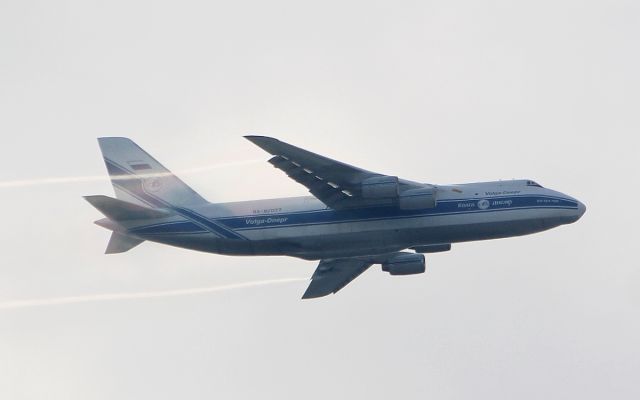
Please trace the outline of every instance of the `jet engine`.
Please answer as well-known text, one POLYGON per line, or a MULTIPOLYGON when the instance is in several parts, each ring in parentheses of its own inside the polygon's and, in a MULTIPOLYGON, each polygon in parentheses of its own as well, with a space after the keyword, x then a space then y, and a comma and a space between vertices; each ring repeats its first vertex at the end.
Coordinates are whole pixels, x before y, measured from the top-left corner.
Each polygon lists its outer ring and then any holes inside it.
POLYGON ((397 198, 399 191, 399 184, 398 177, 392 176, 376 176, 364 180, 361 184, 362 193, 362 197, 368 199, 380 199, 397 198))
POLYGON ((424 187, 415 187, 411 189, 402 190, 403 184, 399 181, 398 177, 392 176, 376 176, 364 180, 361 184, 361 192, 362 198, 366 199, 370 204, 397 206, 400 210, 415 210, 436 207, 437 188, 426 184, 424 187))
POLYGON ((409 253, 398 253, 381 264, 383 271, 387 272, 391 275, 407 275, 425 273, 425 258, 423 254, 409 253))
POLYGON ((399 195, 399 200, 398 204, 400 209, 405 210, 414 210, 419 209, 432 208, 436 206, 436 189, 433 187, 423 187, 425 188, 412 189, 404 191, 399 195))

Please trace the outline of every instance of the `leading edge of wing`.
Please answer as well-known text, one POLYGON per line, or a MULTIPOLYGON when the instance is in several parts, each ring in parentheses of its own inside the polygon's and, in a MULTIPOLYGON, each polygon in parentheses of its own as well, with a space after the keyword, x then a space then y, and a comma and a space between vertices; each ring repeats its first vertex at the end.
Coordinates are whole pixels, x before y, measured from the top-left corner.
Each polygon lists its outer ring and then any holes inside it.
POLYGON ((356 183, 364 177, 382 175, 370 171, 341 162, 295 146, 272 137, 256 135, 246 135, 245 138, 272 155, 277 156, 284 156, 288 159, 311 169, 317 174, 322 175, 328 173, 333 179, 340 180, 336 175, 350 183, 356 183))

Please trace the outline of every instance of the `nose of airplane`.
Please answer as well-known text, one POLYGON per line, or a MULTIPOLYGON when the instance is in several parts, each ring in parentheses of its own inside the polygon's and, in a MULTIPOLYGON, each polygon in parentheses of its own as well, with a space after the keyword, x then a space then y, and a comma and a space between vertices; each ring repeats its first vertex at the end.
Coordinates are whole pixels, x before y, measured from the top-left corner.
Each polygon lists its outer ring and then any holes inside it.
POLYGON ((572 203, 574 202, 577 203, 577 208, 567 211, 566 218, 567 216, 567 223, 573 223, 579 220, 583 216, 586 211, 586 207, 585 204, 573 197, 557 192, 547 189, 546 193, 552 196, 564 198, 572 203))
POLYGON ((586 212, 586 208, 585 204, 577 200, 578 204, 577 216, 576 220, 581 218, 584 214, 586 212))

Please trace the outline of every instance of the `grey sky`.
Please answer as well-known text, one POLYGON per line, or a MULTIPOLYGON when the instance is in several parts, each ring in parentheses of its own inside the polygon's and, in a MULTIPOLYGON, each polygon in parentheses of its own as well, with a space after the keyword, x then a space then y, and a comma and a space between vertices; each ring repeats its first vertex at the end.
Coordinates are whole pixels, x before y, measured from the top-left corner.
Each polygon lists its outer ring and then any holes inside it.
MULTIPOLYGON (((260 2, 4 1, 0 10, 0 181, 106 175, 95 138, 101 136, 130 136, 172 170, 248 161, 183 177, 211 202, 306 194, 305 190, 268 165, 264 153, 240 136, 250 133, 270 135, 368 169, 435 184, 527 177, 581 199, 588 213, 576 224, 524 238, 454 245, 453 252, 428 257, 426 275, 393 278, 373 268, 336 296, 301 302, 305 281, 178 297, 147 298, 0 310, 0 399, 340 398, 490 399, 639 398, 637 376, 640 369, 640 272, 637 259, 638 133, 640 126, 640 5, 635 1, 260 2)), ((90 223, 100 215, 80 198, 85 194, 113 194, 107 180, 0 189, 5 212, 0 237, 0 302, 75 296, 173 290, 310 276, 316 263, 281 257, 235 258, 193 252, 147 243, 123 255, 103 256, 109 233, 90 223)))

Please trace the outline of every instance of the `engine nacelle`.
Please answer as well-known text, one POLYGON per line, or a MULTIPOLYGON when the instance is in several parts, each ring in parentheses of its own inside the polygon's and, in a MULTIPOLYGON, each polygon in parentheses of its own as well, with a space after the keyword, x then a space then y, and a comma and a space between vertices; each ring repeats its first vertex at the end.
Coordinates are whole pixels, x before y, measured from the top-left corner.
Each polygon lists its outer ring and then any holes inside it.
POLYGON ((430 186, 422 187, 400 191, 400 183, 398 177, 392 176, 376 176, 363 180, 360 187, 362 199, 366 199, 368 204, 396 206, 402 210, 416 210, 436 207, 436 197, 437 191, 436 187, 430 186))
POLYGON ((368 199, 379 199, 398 198, 399 186, 398 177, 392 176, 378 176, 372 177, 361 182, 362 197, 368 199))
POLYGON ((382 263, 382 270, 389 273, 391 275, 407 275, 424 273, 426 269, 425 264, 425 258, 423 254, 407 253, 398 253, 398 254, 389 259, 384 263, 382 263))
POLYGON ((436 188, 427 187, 427 188, 410 189, 400 193, 398 204, 400 209, 405 210, 412 210, 430 208, 434 208, 436 205, 436 188))

